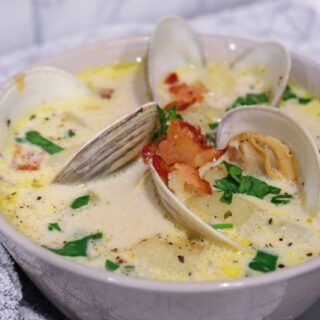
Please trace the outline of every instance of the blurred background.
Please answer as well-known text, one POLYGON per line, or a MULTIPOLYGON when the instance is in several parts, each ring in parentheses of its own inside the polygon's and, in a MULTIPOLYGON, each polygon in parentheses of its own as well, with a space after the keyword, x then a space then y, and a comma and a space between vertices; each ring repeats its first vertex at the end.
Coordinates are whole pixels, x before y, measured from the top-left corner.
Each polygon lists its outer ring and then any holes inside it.
POLYGON ((1 37, 0 49, 0 53, 5 53, 11 50, 16 50, 28 46, 41 43, 76 33, 88 31, 93 31, 104 25, 134 22, 148 22, 153 23, 161 16, 169 12, 177 14, 187 18, 192 18, 200 15, 225 9, 226 8, 250 2, 254 2, 254 0, 178 0, 169 0, 153 1, 152 6, 150 1, 144 0, 92 0, 88 1, 70 0, 0 0, 0 33, 1 37))
POLYGON ((259 39, 273 39, 281 41, 290 48, 316 59, 320 58, 320 44, 317 40, 320 30, 320 0, 168 0, 155 1, 141 0, 30 0, 0 0, 0 81, 34 61, 56 52, 85 43, 107 38, 132 34, 146 34, 150 32, 158 19, 165 14, 176 14, 188 19, 194 28, 200 32, 236 35, 259 39))
MULTIPOLYGON (((0 82, 4 81, 8 76, 18 72, 30 63, 65 49, 98 40, 127 35, 148 34, 161 16, 168 14, 177 14, 187 19, 198 32, 240 36, 261 40, 271 39, 281 41, 291 50, 303 54, 320 62, 320 0, 161 0, 155 1, 143 0, 5 0, 0 0, 0 82)), ((0 311, 9 309, 19 316, 13 319, 32 320, 55 320, 66 319, 49 303, 16 266, 14 266, 0 244, 0 311)), ((320 301, 302 316, 299 320, 320 320, 320 301)))

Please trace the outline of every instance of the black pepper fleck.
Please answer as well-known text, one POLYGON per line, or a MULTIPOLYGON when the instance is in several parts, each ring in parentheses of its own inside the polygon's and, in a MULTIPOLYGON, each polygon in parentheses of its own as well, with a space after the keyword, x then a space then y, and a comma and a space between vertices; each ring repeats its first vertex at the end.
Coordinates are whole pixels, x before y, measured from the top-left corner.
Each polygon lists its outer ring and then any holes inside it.
POLYGON ((185 260, 184 256, 178 255, 177 257, 179 261, 179 262, 184 263, 185 261, 185 260))

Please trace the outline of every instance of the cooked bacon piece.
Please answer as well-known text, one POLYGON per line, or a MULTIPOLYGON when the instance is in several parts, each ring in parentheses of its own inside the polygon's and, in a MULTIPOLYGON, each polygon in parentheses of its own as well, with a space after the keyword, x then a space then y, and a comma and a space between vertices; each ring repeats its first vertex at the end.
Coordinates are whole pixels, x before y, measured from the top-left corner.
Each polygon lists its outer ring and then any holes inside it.
POLYGON ((178 82, 179 81, 178 76, 175 72, 170 73, 166 78, 165 77, 164 83, 170 85, 178 82))
POLYGON ((157 149, 158 148, 156 144, 147 144, 149 145, 145 145, 141 150, 141 155, 143 159, 145 164, 148 164, 153 158, 156 153, 157 149))
POLYGON ((157 155, 154 155, 153 158, 152 162, 155 169, 158 173, 161 178, 163 179, 166 184, 168 184, 169 167, 167 165, 161 157, 157 155))
POLYGON ((159 154, 168 166, 178 162, 187 164, 195 168, 198 168, 206 163, 219 158, 225 151, 223 150, 217 150, 204 143, 204 138, 199 137, 198 129, 186 123, 176 120, 172 120, 168 129, 167 138, 159 143, 159 154))
POLYGON ((175 107, 177 111, 182 111, 188 108, 191 104, 180 101, 173 101, 165 105, 164 109, 167 110, 171 108, 175 107))
POLYGON ((211 147, 208 143, 207 139, 205 137, 201 132, 200 128, 194 126, 187 122, 180 122, 180 126, 187 131, 195 142, 202 146, 207 148, 211 147))
POLYGON ((101 98, 106 99, 111 99, 114 92, 114 89, 108 88, 103 88, 99 90, 99 94, 101 98))
POLYGON ((165 110, 175 105, 178 111, 184 110, 193 104, 197 102, 203 102, 204 98, 204 94, 208 92, 206 88, 202 83, 198 82, 191 85, 184 83, 177 84, 170 86, 169 90, 173 97, 173 101, 166 105, 165 110))
POLYGON ((177 163, 172 166, 171 170, 173 169, 176 175, 177 173, 183 182, 184 180, 184 185, 185 189, 190 191, 193 192, 207 194, 211 194, 212 192, 209 182, 200 178, 198 170, 189 165, 181 163, 177 163))
POLYGON ((33 151, 29 150, 23 150, 22 146, 16 145, 15 148, 12 161, 12 166, 17 170, 30 171, 34 171, 39 169, 42 161, 43 159, 44 153, 42 152, 33 151))
POLYGON ((141 149, 141 155, 143 158, 145 164, 148 164, 158 152, 159 144, 165 139, 163 138, 157 141, 157 142, 146 145, 141 149))

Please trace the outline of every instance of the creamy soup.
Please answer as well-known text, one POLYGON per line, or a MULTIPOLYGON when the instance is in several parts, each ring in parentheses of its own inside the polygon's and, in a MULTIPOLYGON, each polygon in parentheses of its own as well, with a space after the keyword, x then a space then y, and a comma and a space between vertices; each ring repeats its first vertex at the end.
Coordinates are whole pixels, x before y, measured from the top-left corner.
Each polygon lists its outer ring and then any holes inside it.
MULTIPOLYGON (((252 169, 241 156, 241 152, 232 153, 232 149, 239 150, 241 141, 235 137, 226 152, 215 149, 215 135, 220 119, 227 110, 247 105, 267 103, 269 99, 269 85, 262 80, 263 69, 253 68, 245 70, 230 70, 226 65, 210 65, 204 75, 196 74, 190 65, 168 74, 159 85, 164 117, 153 137, 153 143, 142 150, 143 156, 110 175, 84 184, 68 186, 51 184, 52 179, 70 155, 96 133, 110 123, 148 100, 143 77, 144 63, 125 62, 119 64, 89 68, 79 73, 78 77, 87 84, 91 94, 73 101, 67 101, 35 106, 33 112, 14 122, 8 121, 8 138, 0 160, 1 176, 0 184, 1 200, 1 211, 14 226, 32 240, 47 249, 87 266, 142 278, 173 281, 199 281, 241 278, 292 266, 303 262, 320 252, 320 222, 318 217, 307 215, 302 206, 298 178, 294 158, 288 160, 285 166, 292 167, 291 175, 287 176, 280 172, 282 179, 276 179, 264 172, 264 168, 257 165, 252 169), (216 229, 227 234, 242 245, 244 249, 238 251, 220 243, 198 238, 190 234, 173 220, 163 207, 157 195, 146 163, 160 142, 166 141, 180 129, 191 134, 194 145, 186 143, 177 161, 173 161, 168 173, 159 161, 158 171, 171 189, 197 214, 216 229), (263 196, 255 191, 239 192, 222 189, 221 183, 236 171, 236 179, 249 179, 269 190, 263 196), (179 158, 185 149, 188 153, 193 147, 200 152, 205 151, 201 163, 189 166, 179 163, 179 158), (214 167, 206 164, 213 159, 219 159, 214 167)), ((289 84, 280 106, 303 122, 319 144, 320 101, 293 84, 289 84)), ((257 137, 249 133, 255 140, 267 139, 271 145, 280 144, 283 151, 287 147, 280 142, 269 141, 270 137, 257 137)))

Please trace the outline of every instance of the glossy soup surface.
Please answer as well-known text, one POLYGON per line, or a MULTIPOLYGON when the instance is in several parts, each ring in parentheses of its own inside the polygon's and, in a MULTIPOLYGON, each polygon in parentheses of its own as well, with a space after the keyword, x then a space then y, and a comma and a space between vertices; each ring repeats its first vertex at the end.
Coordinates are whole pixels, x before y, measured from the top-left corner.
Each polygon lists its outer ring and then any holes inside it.
MULTIPOLYGON (((77 75, 90 89, 90 95, 75 100, 36 106, 31 114, 23 115, 19 121, 8 123, 9 136, 1 158, 0 205, 5 217, 19 230, 36 243, 80 263, 91 267, 143 278, 174 281, 198 281, 241 278, 292 266, 304 262, 320 253, 320 221, 318 217, 307 215, 302 206, 298 183, 282 179, 274 180, 264 176, 255 176, 258 180, 281 190, 281 195, 290 194, 282 202, 271 201, 275 194, 270 194, 262 199, 248 194, 233 194, 232 203, 221 202, 222 191, 213 187, 217 178, 210 170, 203 176, 211 188, 210 195, 191 191, 176 183, 175 176, 169 173, 169 186, 185 204, 206 221, 244 246, 245 250, 237 251, 224 245, 193 237, 173 221, 160 203, 146 165, 141 157, 115 173, 88 183, 72 186, 53 185, 51 181, 66 159, 92 136, 110 123, 148 100, 143 74, 144 63, 129 62, 113 65, 99 66, 82 71, 77 75), (34 142, 34 132, 57 146, 45 150, 34 142), (265 257, 267 265, 260 264, 265 257)), ((269 85, 263 81, 263 71, 256 67, 243 70, 231 71, 226 65, 210 65, 205 75, 197 75, 191 65, 174 71, 175 79, 165 79, 159 85, 163 106, 168 105, 167 109, 174 106, 184 121, 200 129, 208 144, 214 145, 214 135, 220 119, 227 110, 246 103, 268 103, 269 85)), ((290 89, 280 107, 300 120, 310 131, 319 146, 320 101, 301 88, 290 83, 290 89)), ((233 163, 229 153, 225 153, 225 161, 233 163)), ((224 173, 220 178, 227 175, 226 168, 221 164, 224 173)), ((243 175, 248 175, 240 165, 243 175)))

